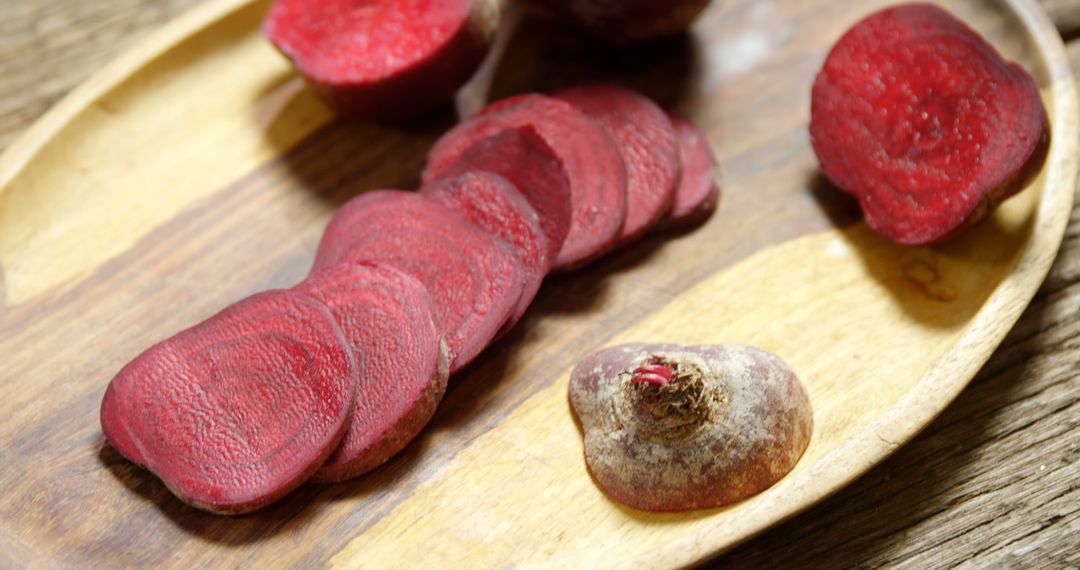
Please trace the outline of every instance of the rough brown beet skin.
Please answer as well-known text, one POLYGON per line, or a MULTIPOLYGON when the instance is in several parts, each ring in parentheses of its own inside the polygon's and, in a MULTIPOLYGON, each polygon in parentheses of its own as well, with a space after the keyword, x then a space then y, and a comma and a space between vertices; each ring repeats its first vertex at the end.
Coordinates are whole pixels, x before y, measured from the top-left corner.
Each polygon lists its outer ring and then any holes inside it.
POLYGON ((437 314, 437 325, 451 352, 451 373, 463 368, 490 342, 511 316, 521 296, 524 283, 524 272, 508 244, 476 227, 460 214, 425 196, 412 192, 393 190, 380 190, 365 193, 349 201, 333 217, 319 245, 314 266, 317 270, 348 260, 364 260, 388 263, 419 280, 431 294, 437 314))
POLYGON ((629 43, 673 34, 685 30, 709 4, 708 0, 531 0, 530 4, 540 4, 597 37, 616 43, 629 43))
POLYGON ((358 369, 358 382, 356 404, 348 429, 339 446, 310 479, 317 482, 336 482, 356 477, 378 467, 406 446, 430 420, 445 392, 449 371, 449 352, 435 326, 432 299, 426 288, 414 278, 388 265, 368 262, 343 262, 314 273, 294 288, 320 300, 327 306, 341 327, 353 353, 358 369))
POLYGON ((702 222, 712 215, 719 203, 720 191, 715 179, 715 160, 707 138, 697 126, 681 116, 669 113, 668 117, 675 129, 679 142, 682 171, 680 183, 676 191, 670 211, 660 223, 660 227, 667 228, 689 226, 702 222))
POLYGON ((1007 62, 977 33, 940 8, 926 4, 910 4, 890 8, 871 15, 851 28, 832 49, 813 87, 810 131, 813 146, 826 175, 839 187, 857 197, 870 227, 898 243, 918 245, 936 242, 983 217, 1001 201, 1023 188, 1040 168, 1049 142, 1047 117, 1036 81, 1018 64, 1007 62))
POLYGON ((263 25, 263 32, 277 48, 288 57, 317 93, 339 112, 371 120, 393 120, 406 118, 447 99, 478 69, 489 47, 499 20, 499 2, 495 0, 445 0, 438 2, 419 0, 276 0, 263 25))
POLYGON ((120 454, 152 471, 182 500, 201 509, 222 514, 238 514, 258 509, 287 494, 310 476, 336 448, 349 424, 357 383, 357 371, 351 349, 327 307, 308 295, 293 291, 267 291, 242 300, 205 321, 155 345, 126 365, 109 384, 101 405, 101 424, 108 441, 120 454))
POLYGON ((570 88, 557 93, 556 97, 569 103, 597 122, 611 136, 624 160, 627 174, 627 214, 619 238, 619 244, 628 243, 642 236, 668 213, 682 174, 678 139, 674 129, 663 110, 647 98, 631 90, 613 84, 594 84, 570 88))
POLYGON ((585 430, 585 458, 591 474, 610 497, 633 507, 650 511, 678 511, 717 507, 743 500, 770 487, 793 468, 809 443, 813 421, 809 399, 798 379, 783 361, 764 350, 738 345, 685 346, 668 344, 632 344, 605 349, 583 360, 574 370, 570 382, 570 401, 585 430))
POLYGON ((516 187, 501 176, 487 172, 477 171, 437 181, 420 189, 420 193, 461 214, 479 228, 502 239, 511 246, 524 271, 524 283, 522 293, 513 314, 503 330, 510 328, 520 320, 534 299, 549 268, 550 258, 549 242, 542 229, 538 214, 516 187))
POLYGON ((430 151, 423 175, 424 184, 481 163, 475 158, 463 158, 470 148, 493 136, 508 130, 533 129, 554 155, 554 162, 544 165, 515 160, 504 161, 506 167, 499 169, 483 168, 501 174, 516 185, 536 209, 549 236, 557 247, 552 268, 566 269, 583 264, 610 251, 617 243, 626 214, 627 186, 626 167, 614 141, 599 125, 569 104, 554 98, 538 94, 526 94, 497 101, 461 123, 442 137, 430 151), (543 172, 554 168, 563 170, 569 186, 569 200, 560 189, 536 184, 536 180, 547 180, 543 172), (567 226, 561 238, 551 227, 561 223, 562 208, 566 208, 567 226))

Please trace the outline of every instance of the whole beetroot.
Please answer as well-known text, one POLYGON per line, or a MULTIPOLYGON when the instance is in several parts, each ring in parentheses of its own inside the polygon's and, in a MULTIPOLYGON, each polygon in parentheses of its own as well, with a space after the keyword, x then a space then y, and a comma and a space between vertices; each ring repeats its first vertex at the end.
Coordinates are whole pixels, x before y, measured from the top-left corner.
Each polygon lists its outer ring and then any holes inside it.
POLYGON ((717 507, 743 500, 772 486, 794 467, 809 443, 813 421, 809 398, 795 375, 783 361, 765 350, 739 345, 684 346, 669 344, 631 344, 605 349, 583 360, 574 370, 570 382, 570 401, 585 430, 585 460, 596 481, 610 497, 633 507, 650 511, 678 511, 717 507))
MULTIPOLYGON (((549 9, 585 31, 599 38, 618 44, 630 43, 678 33, 688 28, 708 5, 710 0, 549 0, 544 3, 549 9)), ((540 4, 534 0, 530 4, 540 4)))

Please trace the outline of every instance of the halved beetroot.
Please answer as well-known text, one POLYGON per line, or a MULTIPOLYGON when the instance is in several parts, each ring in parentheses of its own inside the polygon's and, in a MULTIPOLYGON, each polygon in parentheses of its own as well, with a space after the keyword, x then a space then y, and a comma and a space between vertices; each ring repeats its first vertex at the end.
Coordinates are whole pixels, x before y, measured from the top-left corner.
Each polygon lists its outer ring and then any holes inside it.
POLYGON ((459 176, 440 180, 420 189, 420 193, 461 214, 478 227, 510 244, 524 270, 524 284, 522 294, 506 328, 515 325, 525 313, 539 289, 549 267, 549 241, 543 232, 538 214, 515 186, 499 175, 486 172, 468 172, 459 176))
POLYGON ((493 0, 276 0, 263 25, 263 32, 277 48, 289 58, 317 93, 339 112, 373 120, 402 118, 446 100, 478 69, 491 44, 499 18, 499 1, 493 0))
POLYGON ((428 290, 416 279, 388 265, 368 262, 342 262, 315 272, 295 288, 325 303, 341 327, 354 355, 359 372, 358 393, 352 420, 340 445, 312 477, 313 482, 334 482, 353 478, 378 467, 406 446, 430 420, 445 391, 449 372, 449 352, 435 326, 433 303, 428 290))
POLYGON ((662 109, 645 97, 620 86, 608 84, 595 84, 571 88, 557 93, 556 97, 568 102, 599 123, 611 136, 625 161, 627 173, 627 214, 618 242, 625 244, 643 235, 668 212, 680 180, 681 170, 678 140, 673 127, 662 109))
POLYGON ((122 455, 152 471, 182 500, 204 510, 226 514, 249 512, 278 499, 306 480, 336 448, 346 430, 353 408, 358 372, 346 339, 327 307, 313 297, 294 291, 267 291, 242 300, 201 323, 155 345, 126 365, 108 385, 101 407, 101 424, 106 437, 122 455))
POLYGON ((507 244, 475 227, 464 217, 429 198, 412 192, 393 190, 368 191, 346 203, 332 219, 319 245, 314 268, 322 269, 340 262, 362 260, 385 262, 416 278, 427 288, 433 299, 437 314, 436 325, 444 335, 451 354, 451 373, 463 368, 489 343, 512 314, 522 294, 524 271, 507 244))
POLYGON ((560 213, 549 202, 565 203, 569 208, 569 225, 564 240, 551 239, 558 248, 553 267, 564 268, 580 265, 605 253, 615 246, 626 215, 626 168, 613 140, 601 127, 566 102, 538 94, 529 94, 504 99, 490 105, 474 116, 464 121, 441 138, 429 154, 423 177, 426 184, 466 165, 475 165, 477 159, 463 157, 470 149, 484 140, 509 129, 532 128, 553 152, 569 183, 569 198, 539 198, 559 195, 547 188, 532 189, 534 179, 551 166, 528 167, 524 162, 505 160, 500 170, 485 169, 501 174, 517 186, 538 212, 550 239, 559 237, 549 227, 560 213))
POLYGON ((925 3, 893 7, 869 16, 850 29, 832 49, 813 87, 810 132, 814 149, 827 176, 841 188, 857 197, 870 227, 901 244, 928 244, 942 239, 987 214, 997 203, 1023 188, 1041 166, 1049 140, 1047 118, 1036 82, 1021 66, 1008 62, 976 32, 940 8, 925 3))
POLYGON ((670 210, 660 223, 661 228, 678 227, 692 225, 702 222, 714 212, 719 200, 720 192, 715 179, 715 160, 706 136, 698 127, 685 118, 669 112, 668 117, 678 137, 682 171, 682 175, 670 210))

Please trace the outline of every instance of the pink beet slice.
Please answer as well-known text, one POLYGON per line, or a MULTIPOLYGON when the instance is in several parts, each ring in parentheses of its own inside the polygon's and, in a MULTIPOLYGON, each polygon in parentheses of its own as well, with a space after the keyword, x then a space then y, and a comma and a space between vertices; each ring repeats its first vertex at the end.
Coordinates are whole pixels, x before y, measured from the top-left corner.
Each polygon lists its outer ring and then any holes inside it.
POLYGON ((714 212, 719 200, 720 192, 715 180, 715 160, 705 134, 695 125, 681 116, 669 113, 668 117, 678 137, 682 170, 682 175, 670 210, 660 223, 661 228, 680 227, 694 225, 704 221, 714 212))
POLYGON ((505 161, 502 169, 482 168, 501 174, 517 186, 539 213, 546 232, 558 249, 552 267, 565 269, 583 264, 605 253, 615 246, 626 215, 626 168, 613 140, 600 126, 567 103, 540 94, 528 94, 509 98, 491 104, 444 135, 430 152, 423 176, 426 183, 464 167, 475 167, 481 161, 463 156, 474 146, 489 138, 509 129, 531 128, 544 141, 565 173, 569 186, 569 197, 547 198, 559 195, 548 188, 534 189, 536 176, 555 166, 532 167, 526 171, 524 162, 505 161), (547 201, 566 201, 562 209, 570 215, 564 239, 558 238, 558 232, 549 228, 562 213, 547 201))
POLYGON ((557 97, 568 102, 595 120, 610 134, 625 161, 627 172, 627 215, 618 241, 624 244, 639 238, 659 221, 670 209, 681 175, 679 144, 675 131, 663 110, 644 96, 619 86, 607 84, 594 84, 567 89, 558 93, 557 97))
POLYGON ((507 244, 477 228, 461 215, 429 198, 412 192, 392 190, 370 191, 348 202, 332 219, 319 245, 314 268, 321 269, 346 261, 364 260, 383 262, 398 268, 423 283, 431 295, 436 309, 436 323, 450 350, 452 373, 464 367, 489 343, 512 314, 522 294, 524 272, 507 244))
POLYGON ((318 482, 336 482, 356 477, 378 467, 406 446, 430 420, 445 391, 449 372, 449 352, 435 326, 433 301, 425 286, 412 277, 388 265, 368 262, 342 262, 315 272, 294 288, 320 300, 327 306, 341 327, 357 362, 359 382, 355 409, 344 439, 311 479, 318 482))
POLYGON ((485 172, 467 172, 459 176, 440 180, 420 189, 420 193, 461 214, 478 227, 510 244, 524 271, 524 284, 522 294, 506 327, 511 327, 519 321, 535 297, 549 268, 549 242, 542 229, 538 214, 515 186, 500 176, 485 172))
POLYGON ((595 480, 611 498, 639 509, 651 511, 679 511, 717 507, 743 500, 772 486, 794 467, 809 444, 814 418, 809 398, 798 378, 782 359, 761 349, 739 345, 630 344, 605 349, 583 360, 573 371, 569 387, 571 404, 585 431, 585 460, 595 480))
POLYGON ((1023 188, 1041 166, 1049 141, 1047 117, 1036 82, 1021 66, 1006 61, 982 37, 942 9, 925 3, 893 7, 869 16, 850 29, 832 49, 813 87, 810 131, 813 146, 825 173, 835 184, 858 199, 869 227, 899 243, 916 245, 936 242, 985 216, 999 202, 1023 188))
POLYGON ((357 382, 357 368, 347 342, 327 307, 312 297, 295 291, 269 291, 244 299, 203 322, 151 347, 124 367, 108 386, 101 407, 101 424, 106 437, 122 455, 154 472, 181 500, 212 513, 235 514, 255 510, 283 496, 307 479, 339 445, 352 413, 357 382))
POLYGON ((499 2, 490 0, 277 0, 266 17, 263 32, 277 48, 289 58, 317 93, 339 112, 374 120, 403 118, 448 99, 477 70, 488 50, 499 18, 499 2))

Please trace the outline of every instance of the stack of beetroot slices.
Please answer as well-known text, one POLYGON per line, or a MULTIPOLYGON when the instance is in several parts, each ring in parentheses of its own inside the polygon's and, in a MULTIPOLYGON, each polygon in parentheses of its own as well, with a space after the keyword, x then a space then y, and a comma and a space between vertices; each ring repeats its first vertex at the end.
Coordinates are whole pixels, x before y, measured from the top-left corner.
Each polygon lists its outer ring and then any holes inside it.
POLYGON ((526 94, 493 103, 448 132, 430 152, 419 191, 377 190, 355 197, 334 216, 321 241, 312 273, 294 288, 259 293, 148 349, 121 370, 108 387, 101 406, 101 425, 111 445, 125 457, 153 472, 184 502, 217 513, 244 513, 266 505, 308 480, 335 483, 373 470, 406 446, 431 418, 451 375, 522 318, 548 272, 576 268, 659 227, 683 226, 703 221, 717 205, 712 156, 702 132, 685 120, 665 113, 647 98, 618 86, 591 84, 550 95, 526 94))

